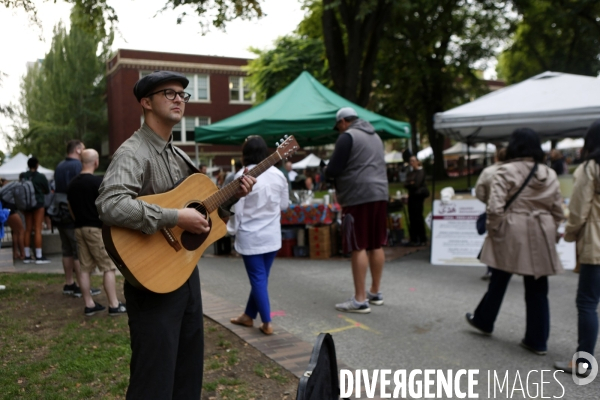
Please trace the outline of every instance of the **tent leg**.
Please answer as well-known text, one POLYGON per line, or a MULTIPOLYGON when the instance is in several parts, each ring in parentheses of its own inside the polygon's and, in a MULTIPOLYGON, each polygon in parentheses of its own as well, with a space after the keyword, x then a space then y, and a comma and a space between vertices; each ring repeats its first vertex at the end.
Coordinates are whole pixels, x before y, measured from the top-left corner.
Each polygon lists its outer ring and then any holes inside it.
POLYGON ((467 185, 469 190, 471 187, 471 173, 470 168, 471 164, 470 153, 470 143, 471 142, 467 141, 467 185))
MULTIPOLYGON (((434 208, 435 194, 436 180, 436 176, 435 172, 432 175, 432 185, 431 196, 432 200, 431 201, 431 210, 432 220, 430 230, 430 265, 432 261, 432 259, 433 239, 434 235, 434 208)), ((436 171, 434 167, 433 171, 436 171)), ((435 164, 435 159, 434 162, 435 164)))
POLYGON ((196 167, 199 167, 199 157, 198 144, 199 143, 195 142, 195 155, 196 167))

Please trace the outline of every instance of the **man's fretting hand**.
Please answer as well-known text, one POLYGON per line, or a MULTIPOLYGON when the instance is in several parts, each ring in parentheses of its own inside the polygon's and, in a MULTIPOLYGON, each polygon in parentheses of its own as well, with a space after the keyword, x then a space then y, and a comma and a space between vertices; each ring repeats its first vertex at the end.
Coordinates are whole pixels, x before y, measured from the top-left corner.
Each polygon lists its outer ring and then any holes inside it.
POLYGON ((208 221, 198 211, 193 208, 184 208, 178 210, 178 219, 177 226, 189 232, 196 234, 200 234, 208 232, 210 229, 208 221))

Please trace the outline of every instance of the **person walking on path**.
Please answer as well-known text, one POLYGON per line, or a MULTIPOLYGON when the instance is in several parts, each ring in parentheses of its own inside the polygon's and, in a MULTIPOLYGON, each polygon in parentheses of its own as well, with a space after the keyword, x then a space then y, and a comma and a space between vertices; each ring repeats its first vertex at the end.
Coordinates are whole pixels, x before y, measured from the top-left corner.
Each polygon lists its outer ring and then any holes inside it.
MULTIPOLYGON (((165 208, 139 200, 139 196, 163 193, 171 189, 182 179, 198 171, 185 152, 173 145, 172 129, 183 117, 185 106, 191 95, 183 91, 190 81, 183 74, 167 71, 156 71, 141 78, 134 86, 133 92, 143 111, 144 123, 115 153, 102 182, 96 202, 100 218, 106 225, 123 227, 153 235, 160 229, 177 227, 194 234, 207 233, 210 229, 209 223, 200 212, 193 208, 165 208)), ((126 399, 200 399, 202 386, 204 346, 203 329, 203 319, 199 272, 195 267, 190 277, 180 288, 168 293, 156 293, 135 287, 126 281, 124 287, 129 323, 131 346, 130 379, 126 399)), ((238 199, 248 194, 256 180, 248 176, 243 176, 237 195, 238 199)), ((232 202, 222 207, 230 207, 232 202)))
POLYGON ((408 205, 410 246, 425 246, 427 243, 427 237, 424 218, 423 216, 424 204, 425 199, 429 196, 429 191, 426 185, 425 178, 425 172, 415 155, 409 158, 409 163, 412 169, 407 175, 405 186, 408 190, 408 205))
MULTIPOLYGON (((78 297, 83 296, 77 282, 80 282, 80 263, 78 257, 78 252, 77 243, 75 237, 75 228, 74 223, 69 217, 68 219, 61 222, 53 220, 53 226, 56 226, 58 231, 61 242, 63 268, 65 275, 65 283, 63 289, 63 294, 78 297)), ((57 208, 68 205, 67 196, 67 192, 68 186, 72 179, 80 173, 82 168, 81 159, 81 155, 85 147, 81 141, 77 140, 70 140, 67 144, 67 157, 57 165, 54 175, 55 183, 55 192, 53 201, 57 208)), ((96 295, 100 293, 100 289, 92 289, 92 295, 96 295)))
MULTIPOLYGON (((257 182, 250 194, 236 203, 233 210, 234 216, 228 221, 228 233, 235 236, 235 250, 242 255, 244 263, 251 285, 251 291, 244 313, 237 318, 233 318, 229 321, 234 324, 252 327, 254 321, 259 313, 262 321, 259 328, 264 334, 269 335, 273 333, 268 290, 268 280, 271 268, 276 255, 282 244, 281 225, 281 211, 287 209, 289 202, 288 182, 283 173, 276 166, 272 166, 257 178, 257 182)), ((245 142, 242 148, 243 164, 249 171, 269 156, 268 148, 263 138, 258 136, 250 136, 245 142)), ((241 175, 242 171, 238 171, 237 176, 241 175)))
POLYGON ((27 162, 29 170, 21 174, 20 179, 30 180, 34 185, 36 204, 32 209, 24 211, 25 224, 24 250, 25 254, 24 263, 46 264, 51 262, 42 255, 42 225, 45 213, 44 202, 44 195, 50 192, 48 181, 44 174, 37 172, 39 165, 38 159, 32 156, 27 162), (31 253, 31 235, 34 231, 35 259, 31 253))
POLYGON ((110 316, 117 316, 126 313, 126 306, 118 301, 115 285, 115 273, 116 267, 106 252, 102 237, 102 222, 99 217, 95 204, 98 194, 98 190, 102 182, 102 177, 93 175, 99 164, 99 155, 94 149, 87 149, 82 152, 82 172, 72 179, 67 190, 68 203, 74 219, 75 235, 78 245, 78 253, 80 264, 80 288, 85 303, 84 314, 90 316, 106 308, 93 300, 90 290, 90 274, 98 267, 99 271, 103 273, 103 282, 109 308, 108 312, 110 316))
MULTIPOLYGON (((600 120, 593 123, 588 130, 582 151, 583 161, 574 172, 574 183, 572 195, 569 204, 569 215, 565 230, 564 240, 568 242, 576 242, 580 266, 576 303, 578 314, 578 341, 577 352, 586 352, 593 356, 598 337, 599 327, 597 310, 600 299, 600 120)), ((573 371, 574 364, 572 360, 567 362, 556 362, 555 367, 569 373, 573 371)), ((584 368, 577 368, 576 372, 585 376, 590 372, 584 368)), ((589 363, 587 359, 579 358, 576 364, 589 363)))
POLYGON ((563 272, 563 268, 556 250, 556 243, 559 239, 558 228, 564 217, 561 205, 562 199, 556 173, 543 163, 544 156, 537 133, 524 127, 512 133, 507 149, 507 160, 498 170, 493 179, 487 207, 487 232, 480 258, 481 262, 492 267, 488 290, 473 314, 467 312, 466 319, 469 324, 484 334, 491 335, 509 282, 513 274, 523 275, 524 279, 526 312, 525 336, 519 345, 538 355, 546 355, 550 326, 550 313, 548 299, 548 276, 563 272))
POLYGON ((371 313, 370 304, 382 305, 384 301, 380 288, 385 259, 383 247, 387 240, 387 204, 389 196, 383 143, 370 123, 359 118, 355 110, 349 107, 339 109, 336 115, 336 123, 334 127, 340 133, 325 174, 328 179, 334 178, 337 198, 342 207, 343 250, 345 254, 350 253, 354 286, 354 296, 345 302, 336 304, 335 308, 340 311, 358 313, 371 313), (366 288, 367 269, 370 269, 372 280, 369 292, 366 288))

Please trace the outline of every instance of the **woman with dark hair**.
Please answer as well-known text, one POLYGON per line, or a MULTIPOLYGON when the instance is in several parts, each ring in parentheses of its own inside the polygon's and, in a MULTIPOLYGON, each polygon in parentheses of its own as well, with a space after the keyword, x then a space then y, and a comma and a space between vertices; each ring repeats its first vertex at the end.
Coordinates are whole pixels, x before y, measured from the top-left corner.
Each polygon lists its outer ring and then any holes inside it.
POLYGON ((556 173, 544 164, 544 156, 537 133, 530 129, 524 128, 513 131, 507 149, 507 161, 499 167, 492 181, 487 208, 487 235, 480 257, 481 262, 492 268, 488 290, 473 314, 466 313, 467 322, 484 334, 491 335, 508 284, 513 274, 524 276, 526 314, 525 335, 520 344, 524 348, 538 355, 546 355, 550 324, 548 296, 548 276, 561 273, 563 269, 556 250, 556 243, 559 239, 558 228, 563 219, 562 200, 556 173))
MULTIPOLYGON (((281 211, 287 208, 289 204, 288 181, 280 170, 272 166, 258 177, 252 191, 234 205, 234 216, 228 221, 228 231, 231 236, 235 235, 235 249, 242 256, 251 285, 251 289, 245 312, 239 316, 229 321, 234 324, 249 327, 253 327, 253 321, 259 313, 262 321, 259 329, 268 336, 274 332, 271 324, 270 305, 268 291, 268 279, 273 262, 277 252, 281 247, 282 240, 280 223, 281 211)), ((268 156, 268 150, 264 139, 258 136, 249 136, 242 147, 243 164, 249 171, 268 156)), ((243 171, 239 171, 236 177, 241 175, 243 171)))
POLYGON ((30 210, 24 211, 25 221, 26 225, 25 229, 24 246, 25 257, 23 261, 27 263, 45 264, 51 262, 42 255, 42 225, 45 213, 45 194, 48 194, 50 190, 47 178, 42 174, 37 171, 39 163, 37 158, 31 157, 27 162, 29 170, 20 175, 20 179, 30 180, 33 184, 35 191, 36 205, 30 210), (35 232, 34 242, 35 248, 35 258, 32 257, 30 245, 32 231, 35 232))
MULTIPOLYGON (((565 242, 577 242, 577 252, 580 264, 580 272, 576 300, 576 304, 578 312, 578 343, 577 352, 586 352, 593 355, 598 336, 599 326, 597 310, 600 299, 600 120, 593 123, 587 132, 582 153, 583 163, 574 171, 574 183, 572 195, 569 204, 569 215, 565 231, 565 242)), ((573 362, 556 362, 555 367, 569 373, 573 371, 573 362)), ((584 359, 578 359, 576 363, 589 362, 584 359)), ((578 368, 578 373, 583 372, 578 368)))

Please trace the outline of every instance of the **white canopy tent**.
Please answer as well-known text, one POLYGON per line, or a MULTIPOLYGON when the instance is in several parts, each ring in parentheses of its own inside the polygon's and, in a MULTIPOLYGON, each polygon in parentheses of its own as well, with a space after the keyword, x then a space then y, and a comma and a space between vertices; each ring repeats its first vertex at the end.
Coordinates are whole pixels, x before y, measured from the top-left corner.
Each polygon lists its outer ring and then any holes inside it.
POLYGON ((402 153, 397 151, 392 151, 392 152, 385 154, 385 160, 386 164, 390 163, 394 163, 403 162, 403 160, 402 153))
POLYGON ((527 127, 533 129, 545 138, 582 137, 592 122, 600 118, 600 79, 594 77, 552 72, 545 72, 524 81, 493 92, 461 106, 435 115, 435 129, 448 136, 460 141, 481 142, 507 138, 516 128, 527 127))
POLYGON ((583 138, 579 138, 575 139, 568 138, 561 141, 556 144, 556 149, 559 150, 565 150, 578 149, 583 148, 584 143, 584 139, 583 138))
MULTIPOLYGON (((21 173, 29 170, 27 165, 28 157, 22 153, 18 153, 8 161, 0 166, 0 178, 3 178, 7 180, 18 180, 21 173)), ((48 180, 53 179, 54 171, 43 167, 40 165, 38 168, 38 172, 44 174, 48 180)))
POLYGON ((474 146, 469 146, 468 148, 466 143, 458 142, 456 144, 442 152, 446 156, 454 155, 463 156, 467 156, 468 154, 475 155, 480 155, 489 154, 493 155, 496 149, 495 145, 489 143, 485 144, 481 143, 474 146))
POLYGON ((418 152, 417 152, 416 156, 419 161, 422 161, 427 159, 431 157, 433 157, 433 151, 431 147, 427 147, 422 150, 418 152))
POLYGON ((297 169, 316 168, 320 166, 321 160, 320 158, 311 153, 306 157, 302 160, 296 163, 292 164, 292 169, 297 169))

